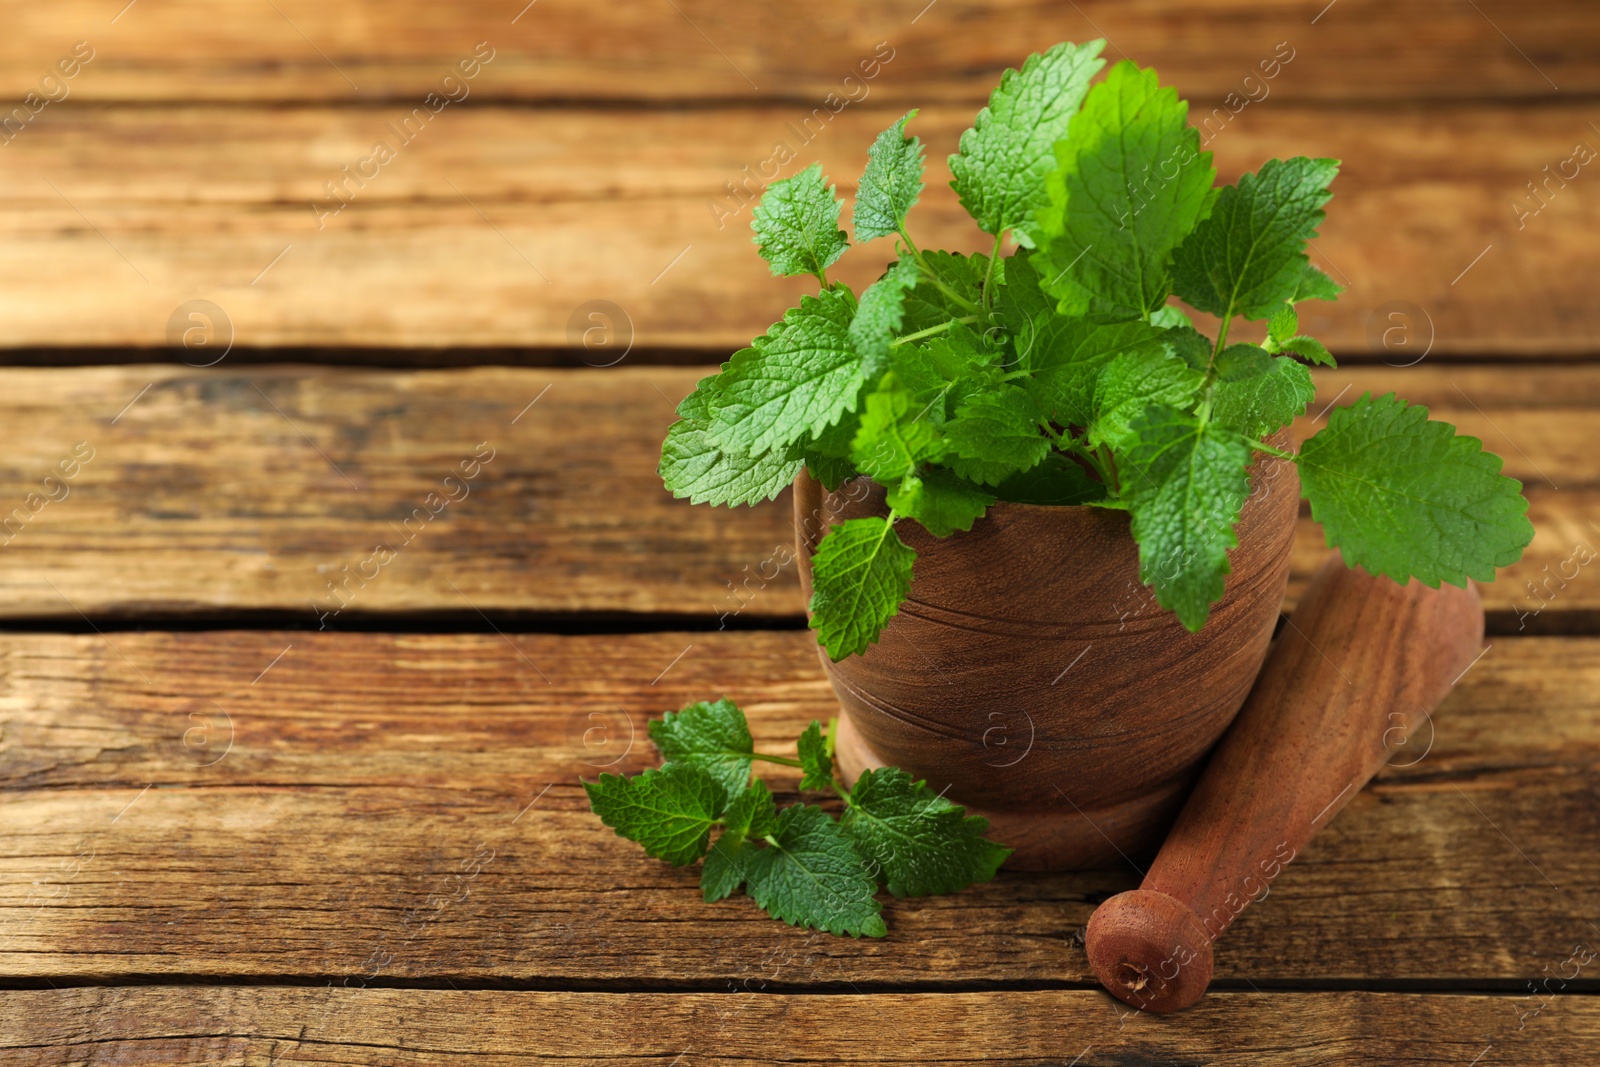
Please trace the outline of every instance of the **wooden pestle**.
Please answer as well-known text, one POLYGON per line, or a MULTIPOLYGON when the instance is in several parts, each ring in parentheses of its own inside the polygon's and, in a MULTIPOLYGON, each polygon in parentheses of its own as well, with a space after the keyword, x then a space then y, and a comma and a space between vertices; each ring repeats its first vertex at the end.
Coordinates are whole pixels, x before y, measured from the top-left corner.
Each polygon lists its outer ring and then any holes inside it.
POLYGON ((1274 877, 1362 787, 1480 654, 1485 623, 1476 588, 1405 586, 1346 567, 1336 553, 1321 566, 1276 642, 1244 706, 1217 748, 1139 889, 1112 896, 1095 911, 1086 929, 1086 949, 1094 973, 1109 992, 1132 1006, 1156 1012, 1179 1011, 1197 1002, 1209 985, 1213 967, 1212 944, 1249 902, 1265 898, 1274 877))

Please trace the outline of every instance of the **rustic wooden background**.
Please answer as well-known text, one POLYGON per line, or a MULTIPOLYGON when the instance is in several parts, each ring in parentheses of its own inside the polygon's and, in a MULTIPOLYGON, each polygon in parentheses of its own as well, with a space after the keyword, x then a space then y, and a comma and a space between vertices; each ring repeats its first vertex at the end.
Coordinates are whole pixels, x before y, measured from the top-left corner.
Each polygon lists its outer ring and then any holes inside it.
MULTIPOLYGON (((1600 533, 1600 177, 1574 157, 1600 149, 1600 9, 1581 0, 1023 0, 786 4, 526 2, 60 0, 6 6, 0 61, 0 139, 0 521, 0 840, 0 1064, 563 1062, 609 1064, 1481 1064, 1590 1062, 1600 1056, 1600 582, 1591 563, 1600 533), (912 105, 933 159, 918 243, 972 246, 941 161, 1004 67, 1057 40, 1096 37, 1159 71, 1195 102, 1227 180, 1277 154, 1339 155, 1346 163, 1315 258, 1348 292, 1307 317, 1345 364, 1319 376, 1319 410, 1393 388, 1484 439, 1526 485, 1539 535, 1525 559, 1485 590, 1492 642, 1418 741, 1357 798, 1219 944, 1215 992, 1180 1017, 1129 1014, 1094 987, 1079 932, 1097 902, 1138 882, 1134 870, 1002 877, 954 898, 888 903, 885 941, 836 940, 767 921, 745 900, 702 905, 692 875, 647 860, 588 816, 577 776, 646 765, 645 719, 688 701, 727 692, 750 709, 759 745, 776 747, 834 707, 803 622, 796 578, 763 565, 792 534, 783 502, 732 515, 671 500, 653 475, 657 443, 693 380, 788 306, 797 288, 768 278, 727 189, 785 140, 850 191, 872 135, 912 105), (452 100, 369 179, 329 191, 432 92, 452 100), (403 525, 473 452, 490 456, 464 499, 403 525), (398 555, 342 603, 329 592, 384 541, 398 555), (847 88, 856 98, 802 147, 790 129, 847 88), (1285 46, 1294 56, 1266 86, 1245 79, 1285 46), (893 52, 868 82, 844 81, 884 47, 893 52)), ((1289 600, 1324 550, 1304 519, 1289 600)), ((869 279, 890 251, 856 252, 846 278, 869 279)))

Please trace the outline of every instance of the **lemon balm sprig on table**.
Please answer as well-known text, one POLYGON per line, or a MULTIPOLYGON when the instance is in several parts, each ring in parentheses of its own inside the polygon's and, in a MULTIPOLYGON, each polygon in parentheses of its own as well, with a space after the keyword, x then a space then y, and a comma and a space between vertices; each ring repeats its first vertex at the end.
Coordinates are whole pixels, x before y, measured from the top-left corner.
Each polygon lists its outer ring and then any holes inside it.
POLYGON ((992 878, 1010 851, 984 837, 988 825, 895 767, 865 771, 848 790, 835 781, 832 731, 814 720, 798 738, 795 758, 758 753, 742 710, 727 699, 690 705, 649 724, 649 734, 667 762, 633 777, 604 774, 594 783, 584 782, 592 810, 621 836, 639 843, 651 856, 682 867, 702 860, 701 887, 707 903, 724 899, 741 888, 773 918, 842 935, 881 937, 888 932, 875 896, 881 884, 897 897, 951 893, 992 878), (756 761, 801 769, 800 791, 835 793, 845 807, 839 819, 820 806, 801 802, 779 808, 765 782, 751 775, 756 761))

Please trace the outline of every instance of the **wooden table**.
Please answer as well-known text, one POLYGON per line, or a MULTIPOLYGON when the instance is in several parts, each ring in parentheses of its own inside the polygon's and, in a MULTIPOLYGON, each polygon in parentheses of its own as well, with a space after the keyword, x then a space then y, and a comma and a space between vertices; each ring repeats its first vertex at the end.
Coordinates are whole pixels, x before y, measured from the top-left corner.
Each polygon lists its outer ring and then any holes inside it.
MULTIPOLYGON (((1600 372, 1600 174, 1549 179, 1579 144, 1600 148, 1600 16, 1584 1, 1012 0, 770 5, 275 0, 264 5, 58 0, 9 10, 0 44, 0 100, 21 102, 83 40, 94 56, 0 146, 0 305, 6 330, 0 381, 0 543, 0 1064, 322 1063, 887 1064, 1565 1064, 1600 1059, 1600 570, 1600 372), (1080 933, 1096 903, 1138 881, 1131 868, 1052 876, 1009 873, 953 898, 887 902, 888 939, 834 939, 768 921, 746 900, 701 904, 694 875, 648 860, 589 815, 578 777, 650 764, 646 719, 724 692, 748 708, 759 747, 775 749, 836 708, 818 665, 792 569, 747 582, 791 535, 786 502, 732 514, 673 501, 653 474, 658 442, 693 380, 782 311, 799 289, 764 277, 731 183, 811 117, 813 157, 848 191, 871 135, 908 109, 941 160, 1004 66, 1055 41, 1102 35, 1193 97, 1226 181, 1274 154, 1339 155, 1346 164, 1315 259, 1349 290, 1307 322, 1340 356, 1311 410, 1393 388, 1484 439, 1526 485, 1539 535, 1525 558, 1485 590, 1492 644, 1423 732, 1304 853, 1219 944, 1214 992, 1181 1016, 1133 1015, 1095 988, 1080 933), (894 53, 843 111, 814 113, 882 41, 894 53), (364 182, 357 171, 408 117, 417 132, 364 182), (1246 78, 1281 42, 1294 51, 1265 94, 1246 78), (477 454, 468 494, 438 504, 446 479, 477 454), (430 91, 452 100, 416 118, 430 91)), ((973 246, 938 161, 915 230, 921 245, 973 246)), ((1289 603, 1324 550, 1303 519, 1289 603)), ((891 253, 857 252, 845 277, 859 284, 891 253)))

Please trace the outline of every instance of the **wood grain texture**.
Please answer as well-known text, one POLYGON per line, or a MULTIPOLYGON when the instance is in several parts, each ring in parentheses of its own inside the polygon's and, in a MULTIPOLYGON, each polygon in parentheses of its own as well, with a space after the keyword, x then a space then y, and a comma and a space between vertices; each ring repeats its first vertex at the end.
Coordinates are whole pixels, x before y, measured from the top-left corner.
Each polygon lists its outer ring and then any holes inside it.
MULTIPOLYGON (((1293 465, 1263 455, 1252 464, 1226 588, 1200 633, 1190 633, 1174 614, 1151 606, 1126 516, 1099 509, 996 504, 972 530, 941 539, 912 524, 899 535, 916 554, 913 591, 878 640, 862 653, 822 663, 846 713, 839 737, 839 766, 849 782, 870 766, 894 765, 987 820, 1012 849, 1011 866, 1034 871, 1112 866, 1120 857, 1153 854, 1214 745, 1250 692, 1279 621, 1300 502, 1299 477, 1293 465), (997 722, 1010 718, 1029 732, 1004 750, 993 744, 997 722)), ((802 591, 812 587, 811 553, 830 525, 888 513, 883 487, 829 494, 804 473, 793 488, 802 591)))
MULTIPOLYGON (((631 343, 644 348, 731 352, 767 327, 807 289, 804 281, 772 279, 750 240, 748 207, 779 141, 795 154, 783 174, 820 159, 843 195, 851 195, 873 135, 902 113, 873 100, 816 118, 803 104, 655 111, 452 106, 430 119, 407 145, 393 131, 412 111, 408 103, 338 107, 105 107, 71 101, 43 114, 1 151, 0 298, 8 347, 166 346, 175 309, 205 298, 224 309, 237 346, 544 348, 601 366, 631 343), (584 350, 584 304, 611 301, 612 348, 584 350), (382 142, 397 153, 368 180, 345 177, 382 142)), ((1335 156, 1345 161, 1330 214, 1311 256, 1348 290, 1335 305, 1306 306, 1305 326, 1342 356, 1405 363, 1424 353, 1575 356, 1593 352, 1600 316, 1586 280, 1600 261, 1589 234, 1600 230, 1600 202, 1586 173, 1533 199, 1526 186, 1571 157, 1578 142, 1600 149, 1585 105, 1308 107, 1270 97, 1238 114, 1194 110, 1225 182, 1277 155, 1335 156)), ((988 248, 950 191, 944 159, 974 115, 969 106, 928 106, 913 125, 929 146, 928 187, 910 228, 923 247, 988 248)), ((837 275, 858 287, 870 283, 893 253, 888 240, 847 254, 837 275)))
POLYGON ((593 5, 570 0, 467 2, 445 5, 367 0, 331 6, 300 0, 239 8, 223 20, 202 0, 146 4, 124 14, 87 0, 62 0, 47 7, 18 9, 0 50, 0 91, 19 98, 80 38, 97 47, 95 59, 71 85, 75 95, 96 100, 361 100, 387 96, 422 96, 483 39, 498 50, 479 91, 519 100, 819 98, 831 91, 884 39, 897 51, 878 91, 899 102, 985 98, 1002 68, 1060 40, 1104 37, 1194 94, 1223 97, 1287 39, 1296 52, 1295 61, 1272 87, 1289 98, 1328 100, 1463 97, 1531 97, 1596 91, 1600 81, 1588 59, 1600 45, 1600 24, 1581 0, 1549 0, 1531 9, 1508 0, 1482 0, 1475 6, 1432 0, 1401 5, 1345 0, 1327 12, 1319 4, 1244 0, 1089 0, 1064 6, 1040 0, 943 0, 929 10, 926 0, 742 7, 690 0, 668 5, 593 5))
POLYGON ((1430 715, 1483 650, 1484 618, 1476 588, 1398 586, 1346 566, 1335 554, 1318 569, 1273 648, 1238 716, 1216 747, 1136 891, 1116 895, 1098 908, 1085 930, 1085 949, 1101 985, 1122 1001, 1142 1009, 1168 1013, 1190 1007, 1204 994, 1212 976, 1214 944, 1250 903, 1267 898, 1273 880, 1408 741, 1411 727, 1430 715))
POLYGON ((1591 997, 1557 997, 1519 1033, 1516 997, 1354 993, 1218 994, 1176 1021, 1125 1011, 1101 993, 1083 991, 962 993, 942 995, 800 996, 721 994, 675 995, 376 989, 164 987, 10 992, 0 1004, 0 1055, 16 1067, 112 1062, 171 1064, 297 1062, 361 1065, 428 1063, 707 1064, 766 1066, 777 1063, 949 1065, 1078 1063, 1085 1067, 1202 1062, 1227 1067, 1297 1067, 1333 1063, 1400 1063, 1457 1067, 1492 1045, 1495 1064, 1563 1066, 1600 1049, 1600 1005, 1591 997))
MULTIPOLYGON (((643 613, 698 617, 716 626, 801 615, 788 496, 754 509, 697 508, 669 496, 655 474, 660 444, 678 401, 709 368, 478 369, 420 372, 294 367, 228 367, 203 370, 164 366, 0 369, 0 418, 14 437, 0 463, 0 617, 64 619, 274 611, 303 625, 336 628, 360 615, 426 611, 484 624, 481 614, 643 613), (496 451, 464 497, 432 513, 429 498, 484 443, 496 451), (47 501, 44 479, 82 441, 95 450, 59 501, 47 501), (375 559, 379 544, 395 552, 386 565, 375 559)), ((1542 632, 1558 626, 1600 627, 1600 583, 1586 561, 1600 546, 1600 486, 1593 457, 1600 452, 1600 384, 1583 367, 1479 368, 1424 365, 1403 371, 1379 366, 1318 373, 1320 396, 1296 432, 1312 432, 1324 404, 1395 389, 1484 441, 1526 485, 1537 533, 1528 554, 1482 592, 1495 632, 1542 632)), ((1303 510, 1292 565, 1289 604, 1328 549, 1303 510)))
MULTIPOLYGON (((0 700, 0 892, 0 977, 117 980, 137 974, 365 982, 514 981, 596 986, 724 989, 752 974, 792 987, 1092 981, 1078 933, 1098 901, 1139 882, 1132 868, 1061 875, 1005 874, 953 897, 885 902, 889 938, 857 941, 795 930, 767 919, 746 899, 703 904, 695 874, 648 859, 589 815, 576 779, 652 764, 645 720, 690 701, 726 693, 746 706, 760 750, 783 753, 808 721, 837 713, 808 633, 674 634, 593 637, 227 633, 0 636, 5 678, 0 700), (764 970, 776 953, 807 960, 779 977, 764 970)), ((1599 640, 1499 640, 1457 685, 1416 743, 1330 824, 1217 946, 1218 981, 1494 981, 1516 987, 1557 969, 1577 942, 1592 944, 1600 873, 1579 843, 1600 834, 1599 640)), ((788 797, 797 779, 783 770, 769 779, 788 797)))

